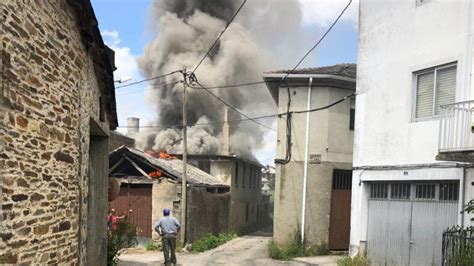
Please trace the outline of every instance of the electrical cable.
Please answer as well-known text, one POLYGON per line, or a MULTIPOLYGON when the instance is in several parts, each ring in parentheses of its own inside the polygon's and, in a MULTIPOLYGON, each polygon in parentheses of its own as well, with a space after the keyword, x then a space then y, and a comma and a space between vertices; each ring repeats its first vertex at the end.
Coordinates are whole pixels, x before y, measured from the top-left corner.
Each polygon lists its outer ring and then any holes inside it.
MULTIPOLYGON (((275 164, 288 164, 291 160, 291 138, 292 140, 291 133, 291 120, 290 105, 291 101, 290 88, 286 79, 294 70, 296 70, 312 51, 316 49, 319 45, 325 38, 346 11, 351 4, 353 0, 349 0, 348 4, 345 7, 331 25, 316 43, 313 47, 308 50, 304 55, 291 70, 287 72, 280 82, 279 86, 282 87, 281 81, 284 82, 286 86, 288 95, 287 116, 287 131, 286 135, 287 143, 285 159, 275 159, 275 164)), ((346 99, 345 96, 343 99, 337 102, 332 104, 327 107, 328 108, 346 99)), ((318 110, 322 110, 326 108, 318 108, 318 110)), ((296 113, 305 113, 303 111, 296 113)))
POLYGON ((208 50, 204 56, 195 67, 191 73, 194 74, 196 70, 197 70, 204 60, 207 57, 218 42, 224 33, 230 25, 234 19, 241 10, 245 4, 246 4, 247 0, 244 0, 240 6, 227 23, 223 30, 222 31, 218 36, 217 38, 208 50))
MULTIPOLYGON (((249 121, 264 119, 284 116, 285 115, 300 114, 304 113, 320 111, 331 107, 338 104, 347 99, 357 94, 353 93, 342 98, 328 105, 321 107, 308 110, 297 111, 293 111, 266 115, 241 119, 238 119, 226 121, 203 123, 192 124, 188 125, 189 127, 193 126, 216 125, 227 123, 231 125, 236 125, 242 122, 251 122, 249 121)), ((179 128, 183 126, 180 124, 169 124, 167 125, 161 125, 141 126, 138 128, 179 128)), ((120 126, 117 128, 131 128, 128 126, 120 126)), ((291 128, 291 124, 289 127, 291 128)))
POLYGON ((133 94, 146 91, 151 89, 155 89, 165 87, 171 85, 173 85, 184 82, 182 80, 178 80, 173 82, 165 83, 154 85, 150 87, 144 88, 143 90, 143 88, 139 90, 131 91, 123 93, 116 94, 116 96, 121 96, 126 95, 133 94))
MULTIPOLYGON (((230 108, 246 118, 263 127, 270 130, 275 131, 277 131, 276 130, 261 123, 251 118, 237 109, 237 108, 231 105, 218 96, 216 95, 197 81, 196 77, 194 80, 196 84, 197 84, 208 93, 215 98, 230 108)), ((195 77, 193 73, 192 75, 195 77)))
POLYGON ((172 75, 177 73, 181 73, 181 71, 177 70, 178 71, 173 71, 169 73, 158 76, 152 77, 153 78, 144 79, 139 81, 133 82, 128 84, 115 87, 115 89, 117 89, 131 86, 136 85, 141 83, 146 82, 157 79, 172 75))
POLYGON ((326 31, 323 35, 312 48, 307 51, 305 55, 301 58, 295 66, 288 72, 287 73, 283 79, 284 80, 295 70, 299 67, 299 66, 313 50, 317 48, 319 45, 325 38, 332 29, 337 23, 342 16, 346 11, 351 4, 353 0, 349 0, 348 4, 345 7, 331 25, 326 31))

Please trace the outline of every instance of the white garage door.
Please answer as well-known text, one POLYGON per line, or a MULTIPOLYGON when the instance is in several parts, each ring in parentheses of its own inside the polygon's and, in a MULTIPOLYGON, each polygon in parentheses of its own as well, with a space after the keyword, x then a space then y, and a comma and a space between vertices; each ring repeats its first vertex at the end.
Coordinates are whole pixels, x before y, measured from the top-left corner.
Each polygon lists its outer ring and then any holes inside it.
POLYGON ((367 245, 368 255, 372 265, 441 265, 441 255, 442 233, 445 229, 457 224, 458 211, 459 186, 458 182, 446 181, 447 182, 411 183, 398 182, 394 183, 378 182, 371 183, 370 188, 369 211, 367 245))

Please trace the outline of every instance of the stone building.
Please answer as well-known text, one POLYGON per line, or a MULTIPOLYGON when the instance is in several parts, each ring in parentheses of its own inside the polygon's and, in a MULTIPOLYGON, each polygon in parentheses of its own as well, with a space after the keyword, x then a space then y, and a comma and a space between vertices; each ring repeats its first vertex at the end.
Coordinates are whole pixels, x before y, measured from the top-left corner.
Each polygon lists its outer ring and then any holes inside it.
MULTIPOLYGON (((176 218, 181 219, 181 179, 183 171, 183 164, 182 160, 168 156, 171 158, 156 158, 151 155, 133 148, 123 146, 110 153, 109 157, 110 163, 110 176, 119 180, 121 184, 118 197, 111 202, 110 206, 115 209, 118 215, 125 215, 130 222, 138 227, 138 237, 158 239, 159 235, 153 230, 154 223, 162 216, 163 208, 170 208, 176 218)), ((186 242, 191 242, 209 233, 215 234, 228 231, 230 224, 230 202, 231 198, 229 186, 219 179, 191 165, 188 165, 187 174, 186 242)))
POLYGON ((274 197, 274 240, 281 245, 288 243, 296 233, 301 233, 306 243, 313 245, 328 244, 330 249, 339 250, 348 249, 349 245, 352 155, 354 120, 354 99, 347 97, 355 91, 356 64, 340 64, 331 66, 293 70, 289 75, 287 71, 277 71, 263 74, 264 79, 278 107, 278 113, 293 112, 289 116, 285 114, 278 118, 276 177, 274 197), (332 107, 312 112, 300 112, 326 106, 332 107), (286 83, 281 83, 282 77, 286 77, 286 83))
POLYGON ((105 219, 107 205, 108 131, 117 127, 113 78, 114 52, 104 45, 91 4, 88 0, 28 1, 7 1, 0 3, 2 25, 0 29, 2 70, 0 93, 0 180, 2 188, 0 199, 0 263, 105 265, 106 259, 107 229, 105 219))
MULTIPOLYGON (((251 232, 268 224, 269 211, 270 207, 269 202, 269 197, 262 195, 262 176, 261 169, 264 167, 258 162, 234 155, 188 155, 188 163, 218 178, 230 187, 231 196, 230 207, 230 229, 243 232, 251 232)), ((183 155, 176 155, 180 157, 183 155)))

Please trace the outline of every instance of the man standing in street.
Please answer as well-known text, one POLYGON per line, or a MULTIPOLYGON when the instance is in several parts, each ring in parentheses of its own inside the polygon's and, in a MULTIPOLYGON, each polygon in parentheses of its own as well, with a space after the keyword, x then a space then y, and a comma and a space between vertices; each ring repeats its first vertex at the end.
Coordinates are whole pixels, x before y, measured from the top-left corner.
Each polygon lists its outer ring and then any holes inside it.
POLYGON ((180 230, 180 225, 176 218, 170 216, 170 209, 166 208, 163 211, 164 217, 160 218, 158 222, 155 225, 155 229, 162 238, 162 246, 164 255, 165 265, 171 265, 170 263, 176 265, 177 261, 175 252, 177 235, 180 230))

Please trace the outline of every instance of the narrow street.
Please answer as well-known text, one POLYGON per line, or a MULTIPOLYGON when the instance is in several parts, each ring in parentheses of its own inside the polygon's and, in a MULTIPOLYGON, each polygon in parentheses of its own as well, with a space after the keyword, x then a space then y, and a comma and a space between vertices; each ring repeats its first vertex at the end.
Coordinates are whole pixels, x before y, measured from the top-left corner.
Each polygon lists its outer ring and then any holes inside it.
MULTIPOLYGON (((190 254, 178 253, 178 265, 265 265, 334 265, 335 258, 331 256, 327 257, 320 257, 320 263, 311 263, 298 260, 298 261, 283 262, 270 259, 267 254, 267 244, 271 237, 270 233, 260 231, 255 233, 235 239, 217 248, 206 252, 195 254, 190 254)), ((127 253, 120 256, 119 266, 152 265, 159 265, 163 263, 163 256, 161 251, 151 252, 142 251, 140 252, 127 253)))

